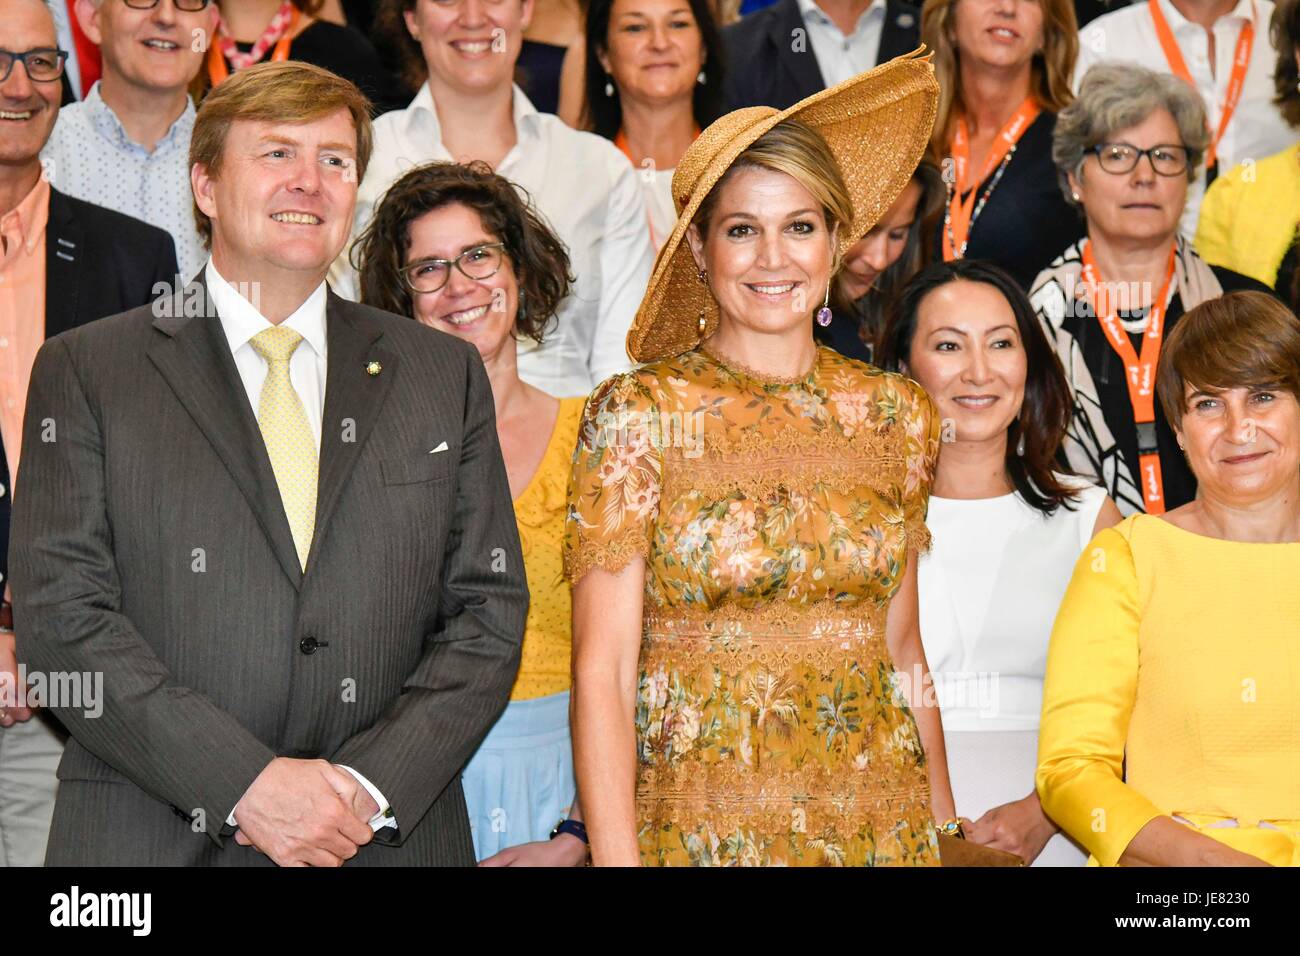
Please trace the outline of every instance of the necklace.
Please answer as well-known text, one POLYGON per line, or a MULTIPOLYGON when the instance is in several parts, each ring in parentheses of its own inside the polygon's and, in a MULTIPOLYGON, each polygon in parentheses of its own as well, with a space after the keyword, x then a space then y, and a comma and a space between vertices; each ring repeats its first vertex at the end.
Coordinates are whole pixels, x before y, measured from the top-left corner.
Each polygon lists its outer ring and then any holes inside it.
POLYGON ((985 205, 999 182, 1016 151, 1016 144, 1012 144, 998 166, 987 187, 980 197, 973 210, 965 236, 960 243, 956 242, 953 235, 951 215, 955 186, 951 181, 946 183, 947 200, 945 208, 943 221, 949 247, 955 250, 955 258, 964 258, 969 241, 969 236, 985 205))

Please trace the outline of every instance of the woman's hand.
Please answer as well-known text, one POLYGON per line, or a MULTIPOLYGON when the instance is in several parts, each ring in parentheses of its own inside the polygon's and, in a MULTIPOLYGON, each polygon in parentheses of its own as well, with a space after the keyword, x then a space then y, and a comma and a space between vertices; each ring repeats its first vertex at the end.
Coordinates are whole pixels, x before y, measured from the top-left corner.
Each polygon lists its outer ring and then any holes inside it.
POLYGON ((562 833, 552 840, 532 842, 506 848, 480 862, 478 866, 557 867, 574 867, 583 866, 587 859, 587 846, 581 839, 569 833, 562 833))
POLYGON ((1058 829, 1044 813, 1036 792, 1024 798, 992 808, 976 821, 965 828, 967 838, 972 842, 1013 853, 1025 860, 1027 865, 1032 863, 1058 829))

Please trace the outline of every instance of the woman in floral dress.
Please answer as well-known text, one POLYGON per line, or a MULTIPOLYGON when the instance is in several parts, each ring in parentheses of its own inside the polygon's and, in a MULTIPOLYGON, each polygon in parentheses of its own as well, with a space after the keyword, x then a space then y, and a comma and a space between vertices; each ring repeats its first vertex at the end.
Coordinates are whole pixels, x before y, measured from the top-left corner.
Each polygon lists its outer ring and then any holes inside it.
POLYGON ((954 816, 940 729, 917 625, 915 555, 929 544, 923 518, 941 430, 929 398, 914 382, 815 346, 811 326, 844 250, 865 232, 909 180, 933 120, 935 85, 927 60, 903 57, 780 112, 765 108, 737 111, 707 129, 679 165, 673 189, 682 216, 662 255, 628 340, 631 356, 648 364, 603 382, 588 401, 574 457, 565 545, 566 572, 574 585, 574 758, 596 865, 937 865, 936 820, 954 816))

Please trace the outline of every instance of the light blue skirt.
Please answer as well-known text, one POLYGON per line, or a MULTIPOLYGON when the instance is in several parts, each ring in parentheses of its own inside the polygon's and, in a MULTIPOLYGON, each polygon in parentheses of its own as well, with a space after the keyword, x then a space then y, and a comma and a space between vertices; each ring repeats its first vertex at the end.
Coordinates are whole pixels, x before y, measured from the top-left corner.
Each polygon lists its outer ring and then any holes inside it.
POLYGON ((462 777, 476 857, 480 861, 506 848, 533 841, 546 840, 554 826, 566 816, 576 794, 569 723, 569 691, 531 700, 511 701, 465 769, 462 777))

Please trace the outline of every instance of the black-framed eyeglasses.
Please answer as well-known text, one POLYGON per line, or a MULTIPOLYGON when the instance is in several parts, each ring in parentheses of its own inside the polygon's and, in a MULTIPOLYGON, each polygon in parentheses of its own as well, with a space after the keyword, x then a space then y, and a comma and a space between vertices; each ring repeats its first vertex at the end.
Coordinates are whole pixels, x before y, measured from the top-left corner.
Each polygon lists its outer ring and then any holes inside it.
POLYGON ((29 50, 22 53, 0 49, 0 84, 8 79, 16 61, 22 61, 30 80, 37 82, 47 82, 58 80, 64 71, 64 65, 69 53, 60 49, 48 48, 29 50))
MULTIPOLYGON (((184 12, 198 12, 204 10, 213 0, 172 0, 173 4, 177 10, 184 12)), ((160 0, 123 0, 126 6, 138 10, 145 10, 152 9, 157 6, 160 0)))
POLYGON ((431 293, 440 290, 449 280, 453 266, 469 279, 480 280, 489 278, 500 269, 504 258, 504 243, 497 242, 474 247, 466 250, 453 259, 441 259, 433 258, 416 261, 405 266, 401 271, 403 280, 412 291, 419 293, 431 293))
POLYGON ((1189 164, 1189 155, 1186 148, 1178 145, 1158 145, 1145 150, 1128 143, 1117 142, 1099 144, 1086 151, 1097 155, 1102 170, 1110 174, 1121 175, 1132 172, 1142 157, 1146 156, 1156 174, 1169 177, 1185 174, 1189 164))

